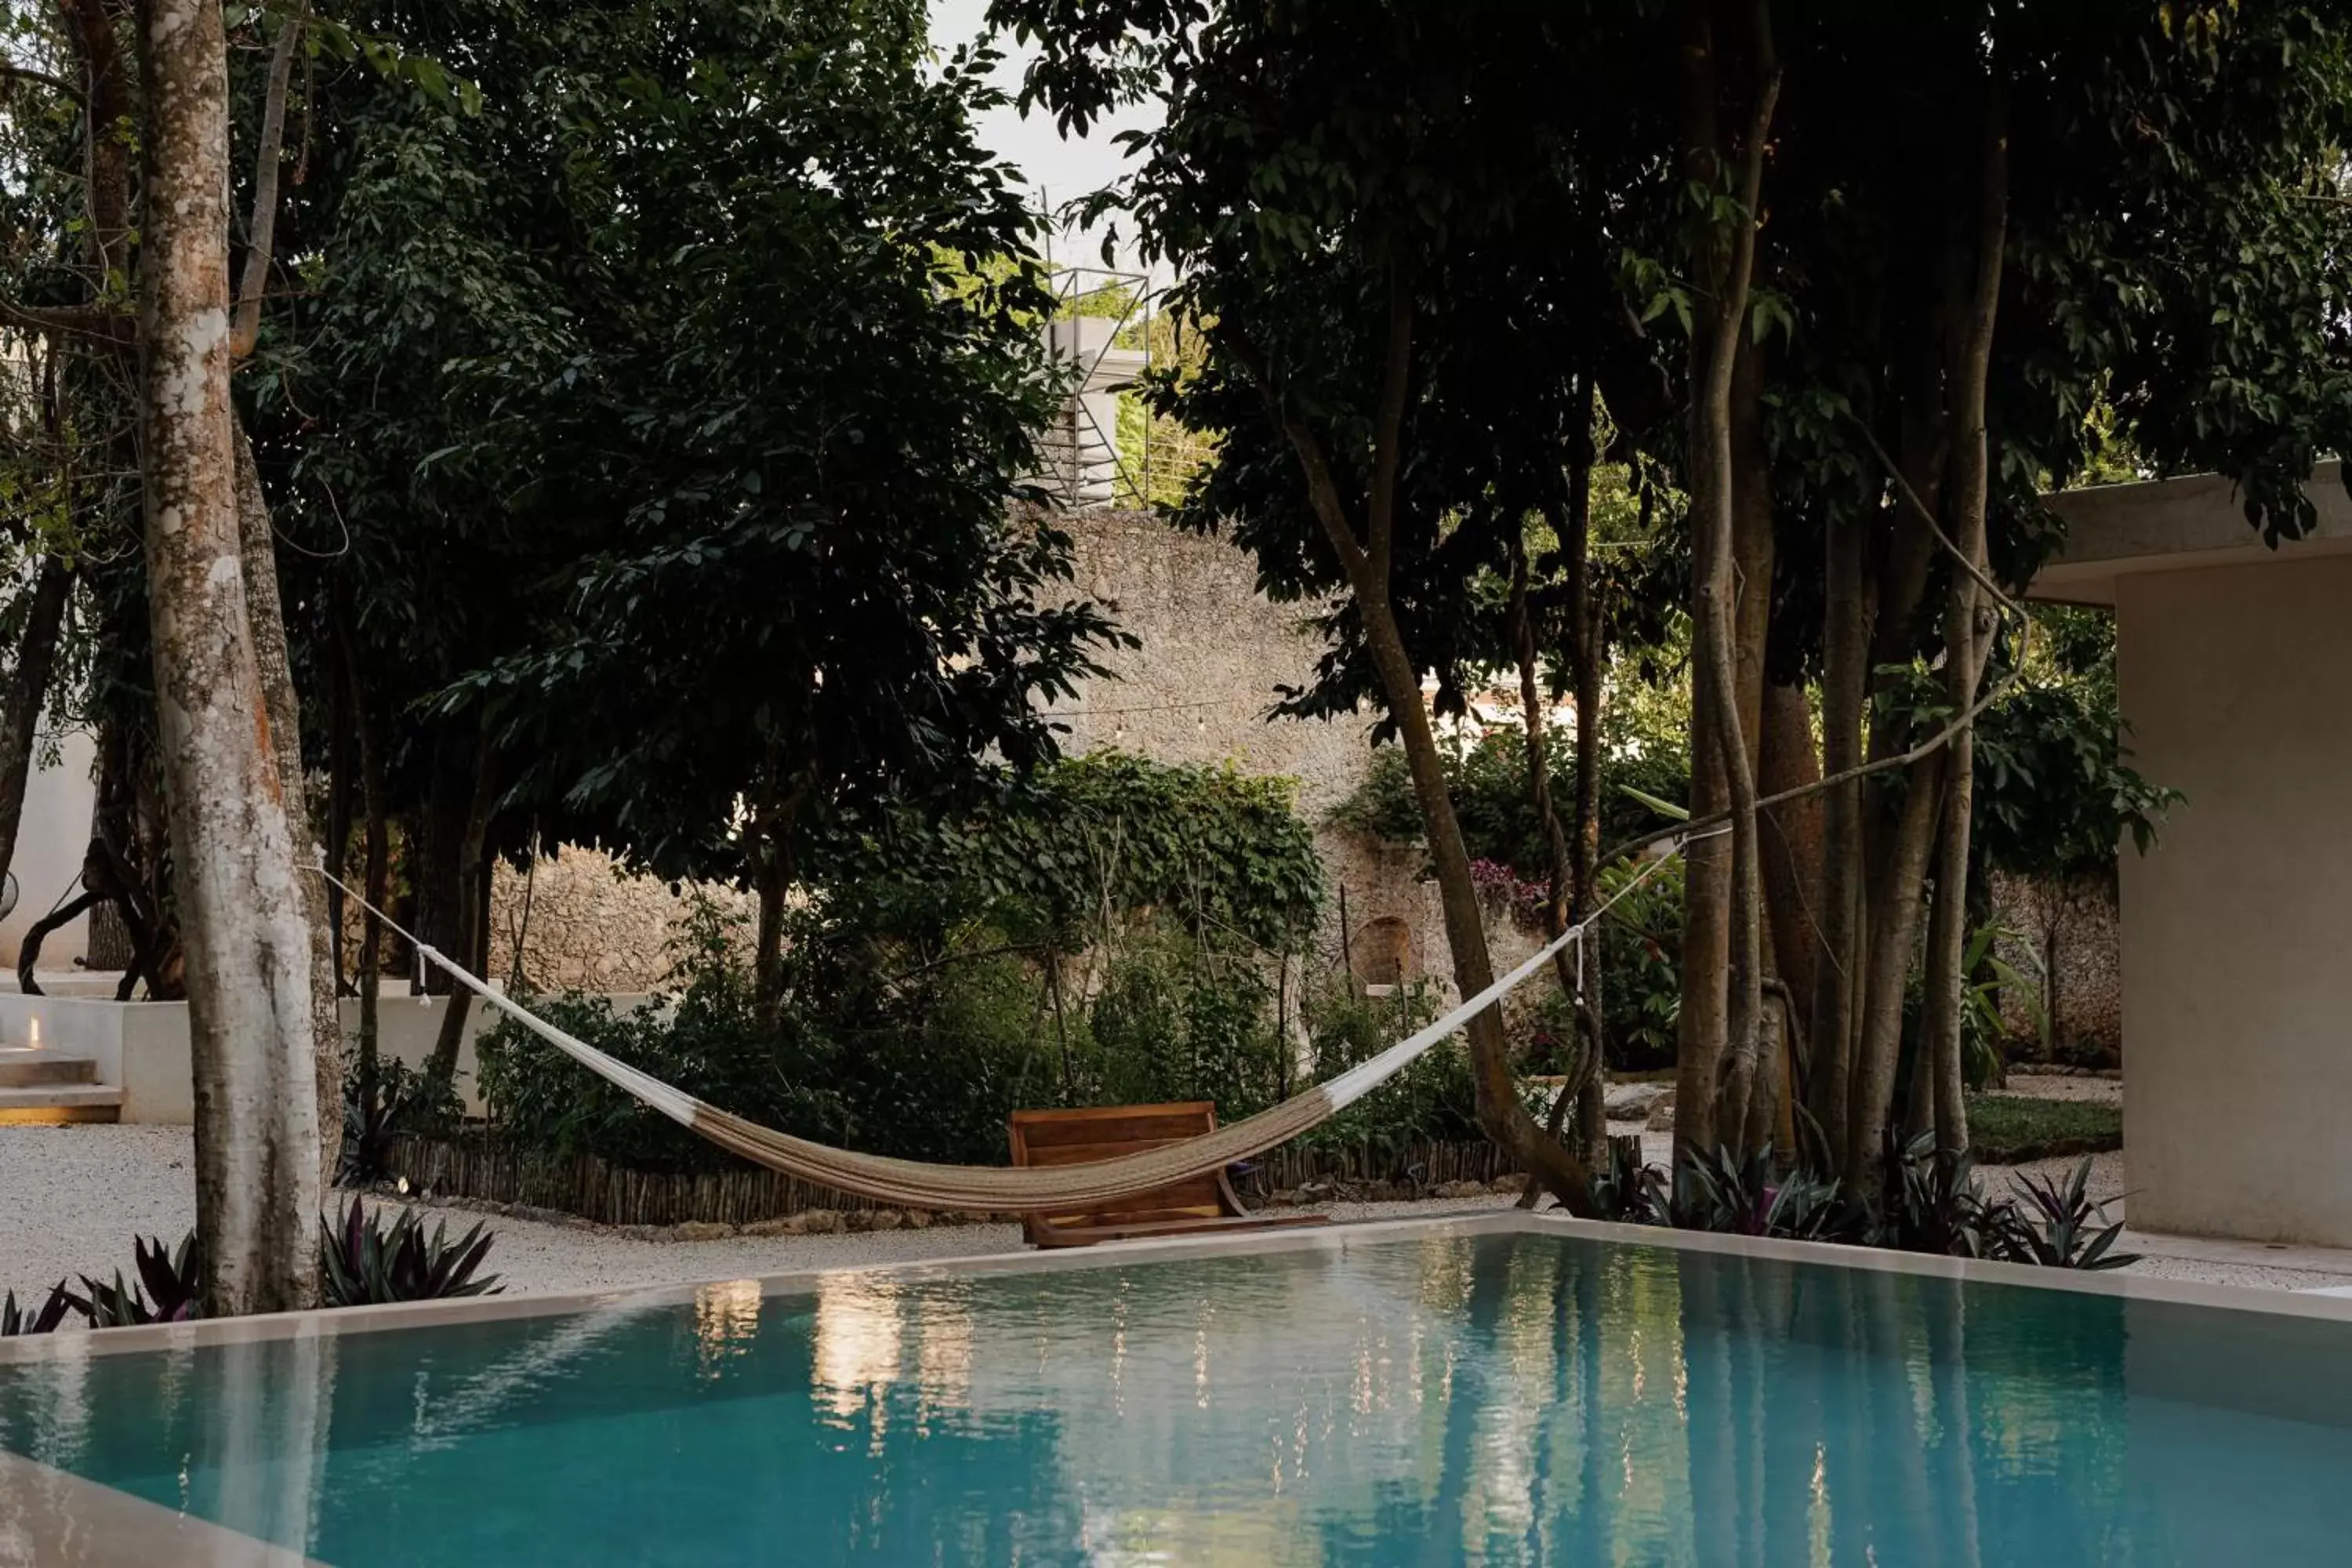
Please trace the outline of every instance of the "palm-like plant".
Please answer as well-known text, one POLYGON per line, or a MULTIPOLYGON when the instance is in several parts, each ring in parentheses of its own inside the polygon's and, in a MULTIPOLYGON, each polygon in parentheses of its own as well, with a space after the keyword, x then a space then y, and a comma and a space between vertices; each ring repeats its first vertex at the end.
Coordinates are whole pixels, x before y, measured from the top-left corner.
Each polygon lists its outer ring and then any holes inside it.
POLYGON ((12 1290, 0 1300, 0 1337, 48 1333, 56 1331, 77 1302, 61 1279, 37 1309, 28 1310, 21 1309, 12 1290))
POLYGON ((445 1224, 436 1223, 429 1237, 415 1209, 404 1209, 389 1228, 356 1197, 346 1205, 334 1225, 320 1221, 320 1273, 323 1305, 337 1307, 467 1298, 498 1292, 498 1276, 475 1277, 494 1239, 479 1223, 451 1242, 445 1224))
POLYGON ((191 1321, 198 1316, 202 1280, 202 1255, 194 1231, 185 1236, 175 1250, 167 1253, 159 1237, 134 1239, 134 1283, 127 1283, 119 1269, 110 1283, 82 1275, 83 1292, 69 1296, 70 1304, 84 1314, 93 1329, 191 1321))
POLYGON ((2120 1268, 2138 1260, 2138 1255, 2111 1250, 2124 1228, 2123 1222, 2105 1223, 2105 1204, 2093 1202, 2086 1196, 2093 1159, 2085 1155, 2062 1184, 2054 1176, 2021 1176, 2016 1184, 2021 1201, 2009 1208, 2002 1228, 2000 1256, 2012 1262, 2093 1270, 2120 1268))

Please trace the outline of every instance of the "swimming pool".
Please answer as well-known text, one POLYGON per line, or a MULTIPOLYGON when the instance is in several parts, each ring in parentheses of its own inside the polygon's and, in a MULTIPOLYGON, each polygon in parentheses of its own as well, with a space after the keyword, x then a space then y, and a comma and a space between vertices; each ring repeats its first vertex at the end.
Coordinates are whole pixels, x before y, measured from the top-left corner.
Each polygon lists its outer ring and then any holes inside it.
POLYGON ((2352 1544, 2352 1330, 2344 1302, 2280 1299, 2256 1311, 2242 1293, 2116 1280, 2052 1289, 2003 1268, 1875 1257, 1854 1268, 1817 1248, 1629 1233, 1512 1214, 1260 1238, 729 1284, 566 1305, 514 1303, 163 1331, 0 1348, 0 1563, 114 1560, 47 1555, 42 1532, 89 1545, 179 1530, 178 1561, 322 1562, 345 1568, 445 1563, 1951 1563, 2343 1561, 2352 1544))

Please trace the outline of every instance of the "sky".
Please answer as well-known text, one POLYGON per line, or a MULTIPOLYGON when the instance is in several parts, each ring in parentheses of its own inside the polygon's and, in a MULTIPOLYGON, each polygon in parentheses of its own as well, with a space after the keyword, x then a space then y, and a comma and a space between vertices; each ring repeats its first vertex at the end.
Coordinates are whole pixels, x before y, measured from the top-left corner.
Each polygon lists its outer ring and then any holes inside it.
MULTIPOLYGON (((983 143, 1021 168, 1034 189, 1041 188, 1053 206, 1106 185, 1118 175, 1126 160, 1111 140, 1119 131, 1154 124, 1157 116, 1127 111, 1097 124, 1085 139, 1063 140, 1048 114, 1039 112, 1025 118, 1010 106, 982 118, 977 128, 983 143)), ((978 37, 983 31, 987 0, 929 0, 932 44, 943 50, 978 37)), ((1055 241, 1055 258, 1099 266, 1100 235, 1068 237, 1055 241)), ((1008 40, 1001 82, 1009 93, 1017 91, 1027 51, 1016 51, 1008 40)))

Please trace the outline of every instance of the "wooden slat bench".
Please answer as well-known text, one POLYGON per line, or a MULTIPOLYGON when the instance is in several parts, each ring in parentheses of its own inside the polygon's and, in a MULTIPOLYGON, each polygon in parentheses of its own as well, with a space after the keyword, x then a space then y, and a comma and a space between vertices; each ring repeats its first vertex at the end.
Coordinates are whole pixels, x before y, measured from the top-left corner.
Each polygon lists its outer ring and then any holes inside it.
MULTIPOLYGON (((1254 1215, 1243 1207, 1224 1171, 1221 1170, 1166 1187, 1108 1201, 1086 1210, 1032 1213, 1023 1216, 1026 1240, 1039 1247, 1084 1246, 1115 1239, 1324 1224, 1328 1216, 1307 1214, 1254 1215)), ((1013 1112, 1009 1124, 1013 1164, 1016 1166, 1054 1166, 1103 1160, 1200 1136, 1216 1128, 1213 1103, 1200 1101, 1150 1105, 1013 1112)))

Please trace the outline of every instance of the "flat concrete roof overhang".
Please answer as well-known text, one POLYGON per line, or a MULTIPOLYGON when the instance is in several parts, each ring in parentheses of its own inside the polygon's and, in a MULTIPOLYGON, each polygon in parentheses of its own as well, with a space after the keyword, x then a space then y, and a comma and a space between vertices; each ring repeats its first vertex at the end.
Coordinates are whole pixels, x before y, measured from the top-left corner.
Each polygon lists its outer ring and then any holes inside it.
POLYGON ((2120 575, 2352 553, 2352 493, 2347 493, 2337 460, 2319 464, 2305 487, 2318 513, 2314 528, 2305 537, 2270 547, 2246 517, 2242 498, 2231 479, 2212 474, 2068 490, 2048 497, 2049 506, 2067 521, 2068 536, 2063 551, 2035 576, 2028 596, 2045 602, 2113 605, 2120 575))

